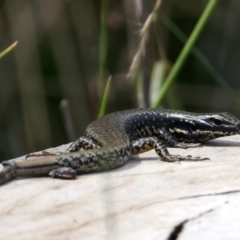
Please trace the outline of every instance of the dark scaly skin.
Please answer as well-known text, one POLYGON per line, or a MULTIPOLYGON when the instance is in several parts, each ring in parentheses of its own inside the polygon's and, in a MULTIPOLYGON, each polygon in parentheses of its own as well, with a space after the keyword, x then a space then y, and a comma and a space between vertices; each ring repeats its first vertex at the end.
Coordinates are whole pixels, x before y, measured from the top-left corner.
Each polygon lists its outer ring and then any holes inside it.
POLYGON ((131 155, 141 153, 150 150, 154 148, 163 161, 167 161, 171 162, 178 161, 194 161, 205 160, 208 158, 203 158, 188 156, 170 155, 167 150, 167 146, 183 148, 196 147, 203 142, 220 137, 240 134, 240 121, 231 114, 227 113, 198 114, 172 110, 152 109, 133 109, 109 114, 92 122, 87 128, 84 135, 71 145, 67 152, 59 155, 54 155, 48 154, 44 156, 22 162, 8 161, 3 162, 4 169, 0 174, 0 184, 15 177, 22 176, 42 176, 49 175, 53 177, 66 178, 75 178, 76 173, 83 173, 108 170, 119 167, 126 163, 131 155), (78 151, 83 148, 86 151, 78 151))

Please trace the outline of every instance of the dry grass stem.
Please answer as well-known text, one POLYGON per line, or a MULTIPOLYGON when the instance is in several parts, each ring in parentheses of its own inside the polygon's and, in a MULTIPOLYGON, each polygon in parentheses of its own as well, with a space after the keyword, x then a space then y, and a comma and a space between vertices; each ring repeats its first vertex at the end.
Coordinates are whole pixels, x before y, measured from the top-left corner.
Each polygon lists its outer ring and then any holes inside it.
POLYGON ((127 78, 131 80, 133 80, 135 77, 140 66, 142 58, 143 57, 145 56, 145 52, 146 46, 148 42, 150 34, 150 30, 154 25, 156 22, 158 16, 157 14, 162 2, 162 0, 157 0, 152 12, 150 14, 146 20, 140 32, 140 41, 138 49, 134 57, 131 65, 129 69, 129 72, 127 78))

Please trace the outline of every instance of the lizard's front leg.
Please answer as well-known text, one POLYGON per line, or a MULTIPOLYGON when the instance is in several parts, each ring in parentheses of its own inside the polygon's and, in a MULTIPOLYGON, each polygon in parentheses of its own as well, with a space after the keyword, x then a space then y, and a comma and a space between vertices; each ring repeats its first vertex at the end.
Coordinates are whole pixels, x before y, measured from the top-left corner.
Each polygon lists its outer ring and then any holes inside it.
POLYGON ((139 154, 150 150, 154 148, 156 152, 161 158, 162 161, 172 162, 179 161, 195 161, 210 160, 207 158, 195 157, 189 156, 191 155, 186 156, 176 155, 171 155, 168 151, 166 147, 166 143, 156 137, 146 137, 148 138, 144 138, 137 140, 133 141, 131 145, 131 151, 132 155, 137 154, 139 154))
POLYGON ((175 139, 171 132, 167 131, 167 130, 163 128, 159 130, 159 135, 157 136, 159 139, 164 141, 167 145, 171 147, 184 148, 184 149, 198 147, 202 145, 199 143, 190 143, 180 142, 175 139))
POLYGON ((177 141, 172 134, 168 131, 164 129, 162 129, 158 131, 158 133, 157 137, 148 137, 139 139, 132 142, 132 148, 133 150, 132 155, 139 154, 153 149, 155 145, 155 140, 158 139, 162 142, 164 142, 167 146, 179 148, 183 148, 184 149, 198 147, 202 145, 198 143, 186 143, 177 141))

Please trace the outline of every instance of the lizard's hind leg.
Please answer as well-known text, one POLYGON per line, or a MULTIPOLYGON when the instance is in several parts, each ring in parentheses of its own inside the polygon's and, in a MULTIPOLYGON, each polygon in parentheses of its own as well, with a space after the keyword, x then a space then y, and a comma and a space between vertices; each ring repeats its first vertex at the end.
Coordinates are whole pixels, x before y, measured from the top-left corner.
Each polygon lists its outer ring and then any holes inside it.
POLYGON ((71 144, 67 150, 65 151, 68 152, 76 152, 82 150, 80 149, 86 150, 100 148, 100 146, 91 139, 83 136, 84 137, 81 137, 71 144))
POLYGON ((94 141, 89 138, 85 137, 81 137, 71 144, 65 152, 55 152, 45 151, 45 150, 39 153, 31 153, 27 155, 26 154, 26 159, 30 157, 38 157, 51 156, 58 155, 64 153, 76 152, 81 150, 81 149, 85 150, 99 148, 101 147, 94 142, 94 141))
POLYGON ((76 177, 76 171, 73 169, 69 167, 59 167, 61 168, 54 169, 49 173, 49 177, 50 176, 53 178, 70 179, 75 179, 76 177))

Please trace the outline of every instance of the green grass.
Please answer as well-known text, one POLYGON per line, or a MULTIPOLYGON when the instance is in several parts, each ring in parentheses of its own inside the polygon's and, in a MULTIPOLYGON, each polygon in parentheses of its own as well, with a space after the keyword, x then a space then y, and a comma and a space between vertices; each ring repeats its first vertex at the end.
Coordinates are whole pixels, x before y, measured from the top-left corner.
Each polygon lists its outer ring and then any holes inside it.
MULTIPOLYGON (((227 82, 221 75, 214 67, 209 61, 198 49, 194 47, 192 51, 193 54, 205 68, 216 82, 218 84, 227 92, 229 96, 235 99, 237 99, 237 97, 236 95, 230 86, 229 86, 227 82)), ((185 44, 187 40, 187 36, 167 17, 165 15, 161 14, 161 19, 162 21, 168 28, 181 42, 185 44)))
POLYGON ((105 115, 105 112, 108 98, 110 90, 111 82, 111 76, 110 76, 107 82, 103 96, 100 109, 98 116, 99 117, 101 117, 105 115))
MULTIPOLYGON (((97 85, 98 89, 98 95, 101 96, 103 91, 103 87, 106 73, 106 66, 107 46, 107 31, 106 18, 108 7, 108 0, 101 0, 101 7, 100 26, 100 31, 99 50, 99 76, 97 85)), ((110 77, 106 85, 101 104, 98 116, 99 117, 103 116, 105 114, 106 106, 110 88, 111 76, 110 77)))
POLYGON ((179 72, 181 70, 184 63, 192 49, 200 34, 206 24, 214 9, 218 1, 219 0, 209 0, 209 1, 200 18, 182 50, 177 59, 172 69, 161 88, 157 99, 151 106, 155 108, 158 107, 161 103, 169 88, 175 79, 179 72))
POLYGON ((0 53, 0 59, 3 57, 15 48, 18 43, 16 40, 14 43, 0 53))

